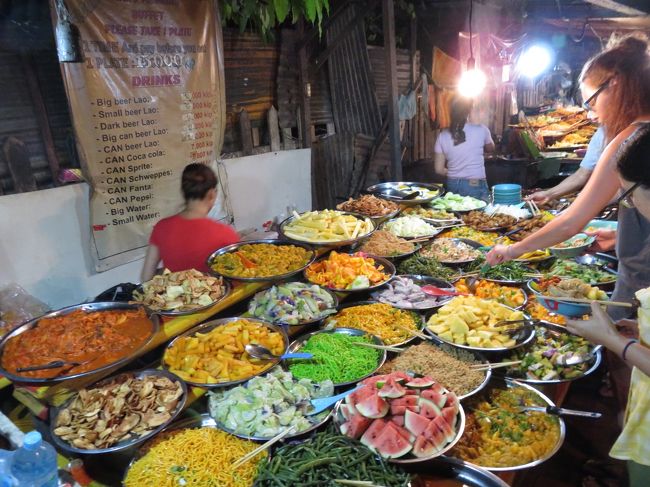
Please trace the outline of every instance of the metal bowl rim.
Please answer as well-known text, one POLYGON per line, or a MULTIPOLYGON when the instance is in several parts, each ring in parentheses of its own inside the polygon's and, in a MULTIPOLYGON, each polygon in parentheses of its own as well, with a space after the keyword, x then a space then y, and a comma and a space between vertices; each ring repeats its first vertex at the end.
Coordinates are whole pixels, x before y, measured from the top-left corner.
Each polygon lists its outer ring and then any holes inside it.
MULTIPOLYGON (((289 346, 287 350, 290 352, 295 352, 313 336, 325 333, 338 333, 356 336, 368 335, 375 344, 383 346, 384 342, 377 336, 358 329, 342 327, 341 328, 325 329, 318 330, 298 336, 289 346)), ((367 374, 352 381, 340 383, 334 383, 334 387, 337 388, 353 385, 377 373, 377 372, 385 363, 387 356, 387 350, 379 350, 381 352, 377 367, 367 374)), ((289 366, 285 364, 285 368, 288 370, 289 366)))
MULTIPOLYGON (((194 327, 175 337, 165 348, 161 362, 162 367, 172 373, 164 358, 166 353, 170 349, 182 338, 188 337, 205 330, 210 331, 216 327, 225 325, 237 321, 244 320, 264 325, 282 335, 284 344, 284 350, 286 351, 289 344, 289 340, 286 330, 277 324, 251 317, 231 317, 227 318, 220 318, 206 322, 194 327)), ((252 378, 263 374, 281 362, 280 358, 268 361, 270 366, 255 374, 246 378, 233 381, 223 382, 212 384, 197 382, 180 378, 186 383, 193 386, 211 389, 214 388, 226 387, 240 384, 252 378)))
POLYGON ((16 326, 0 339, 0 374, 13 382, 20 383, 56 383, 88 376, 99 373, 112 368, 125 365, 136 357, 138 353, 148 345, 160 329, 160 316, 145 306, 138 304, 131 304, 123 302, 95 302, 74 305, 51 311, 31 320, 22 323, 16 326), (136 310, 144 309, 152 326, 151 334, 137 349, 117 360, 96 369, 71 375, 64 375, 53 378, 33 378, 17 375, 6 370, 2 365, 2 358, 7 342, 13 338, 36 326, 41 319, 63 316, 77 310, 92 312, 97 312, 117 310, 136 310))
POLYGON ((218 249, 211 253, 206 260, 206 265, 209 270, 211 275, 223 277, 223 278, 245 282, 265 282, 285 279, 293 276, 301 272, 316 259, 316 253, 315 249, 305 242, 297 242, 279 239, 259 239, 242 241, 218 249), (311 256, 303 266, 286 273, 272 276, 256 277, 238 277, 225 275, 214 271, 211 266, 211 262, 218 256, 235 251, 239 248, 245 245, 252 245, 254 244, 266 244, 280 246, 288 246, 292 245, 300 247, 310 252, 311 256))
POLYGON ((71 445, 54 433, 55 426, 55 422, 62 410, 71 404, 74 399, 79 395, 77 391, 60 406, 51 409, 49 413, 49 418, 50 424, 49 429, 53 442, 60 448, 73 453, 90 455, 119 452, 133 447, 145 442, 162 431, 173 422, 184 409, 187 400, 188 392, 187 386, 182 379, 168 370, 154 369, 143 369, 143 370, 128 372, 123 372, 110 376, 85 387, 86 388, 96 387, 103 383, 117 378, 123 376, 132 376, 135 378, 141 378, 147 376, 162 376, 179 383, 182 393, 180 400, 171 416, 169 420, 142 436, 132 438, 124 442, 119 442, 110 447, 90 450, 78 448, 71 445))
POLYGON ((365 191, 376 195, 380 195, 384 199, 405 205, 406 206, 413 206, 419 204, 426 204, 437 198, 442 196, 445 192, 444 186, 440 184, 397 181, 398 182, 386 182, 380 183, 367 187, 365 191), (428 189, 434 189, 438 190, 438 195, 426 198, 417 198, 409 200, 405 200, 392 197, 381 192, 382 189, 392 189, 401 191, 396 187, 400 185, 419 186, 428 189))

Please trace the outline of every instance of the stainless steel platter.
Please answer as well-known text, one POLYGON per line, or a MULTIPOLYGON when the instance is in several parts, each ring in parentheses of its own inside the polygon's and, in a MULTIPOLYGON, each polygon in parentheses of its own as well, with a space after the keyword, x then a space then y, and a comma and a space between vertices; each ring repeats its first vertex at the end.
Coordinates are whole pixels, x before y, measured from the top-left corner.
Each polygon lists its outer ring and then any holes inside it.
POLYGON ((247 282, 263 282, 287 279, 301 272, 314 261, 316 257, 316 253, 312 247, 304 243, 277 239, 260 239, 258 240, 252 240, 244 241, 221 248, 211 254, 207 259, 207 265, 212 274, 235 280, 247 282), (246 277, 223 274, 216 272, 211 265, 215 258, 224 254, 238 251, 243 245, 264 244, 279 246, 293 246, 300 247, 306 250, 311 254, 306 263, 302 266, 283 274, 260 277, 246 277))
MULTIPOLYGON (((418 333, 422 333, 425 325, 423 314, 422 315, 423 310, 401 309, 387 303, 382 303, 372 300, 364 300, 366 301, 351 302, 347 302, 339 307, 339 313, 344 309, 357 306, 364 306, 378 304, 386 304, 397 310, 398 309, 405 312, 411 313, 416 321, 418 333)), ((340 328, 336 327, 335 320, 337 315, 331 315, 323 321, 323 326, 329 329, 347 329, 345 328, 340 328)), ((392 347, 400 347, 408 344, 419 338, 415 336, 410 336, 409 338, 401 342, 388 345, 392 347)), ((381 337, 378 338, 384 343, 381 337)))
MULTIPOLYGON (((352 336, 361 336, 368 335, 373 343, 377 345, 383 346, 384 344, 379 338, 374 335, 369 334, 361 330, 349 328, 337 328, 333 329, 320 330, 302 335, 292 342, 289 347, 287 352, 298 352, 310 338, 316 335, 328 333, 329 334, 344 334, 352 336)), ((362 380, 373 375, 381 368, 385 361, 388 353, 384 350, 380 350, 379 360, 375 369, 363 376, 347 382, 339 383, 334 383, 334 387, 343 387, 353 385, 362 380)))
POLYGON ((165 370, 153 369, 147 369, 135 372, 128 372, 104 379, 88 387, 100 387, 118 377, 125 376, 132 376, 136 378, 141 378, 149 376, 160 377, 165 377, 179 384, 182 390, 182 394, 176 407, 172 413, 170 419, 161 425, 142 436, 135 436, 127 440, 121 441, 111 447, 98 449, 83 449, 75 447, 54 433, 56 421, 61 411, 70 405, 77 396, 76 394, 69 398, 62 406, 50 409, 50 435, 56 446, 64 450, 78 454, 83 454, 90 455, 116 452, 128 449, 138 445, 148 440, 163 430, 174 421, 184 408, 188 392, 186 384, 177 376, 165 370))
POLYGON ((366 191, 380 197, 406 206, 410 206, 428 203, 434 199, 444 194, 444 188, 440 185, 428 183, 410 182, 384 182, 366 188, 366 191), (419 197, 407 200, 395 195, 394 191, 400 191, 406 194, 413 192, 409 188, 403 189, 398 188, 401 186, 419 187, 438 192, 436 195, 428 197, 419 197))
MULTIPOLYGON (((374 290, 383 286, 391 280, 396 273, 396 269, 393 263, 385 258, 369 254, 364 253, 364 257, 373 258, 376 268, 383 266, 383 272, 389 276, 386 280, 374 285, 368 287, 352 289, 346 289, 336 288, 316 283, 310 280, 307 274, 307 267, 303 272, 305 280, 313 284, 317 284, 334 292, 345 293, 366 292, 374 290)), ((318 262, 329 259, 329 255, 320 258, 318 262)), ((347 254, 352 256, 353 254, 347 254)))
MULTIPOLYGON (((536 466, 544 462, 553 456, 562 446, 566 433, 566 427, 562 417, 556 417, 558 423, 559 431, 558 440, 552 449, 542 456, 531 462, 519 465, 506 467, 499 467, 474 464, 482 468, 492 471, 511 471, 529 468, 536 466)), ((507 388, 524 388, 537 398, 536 403, 541 406, 547 405, 552 406, 556 405, 546 396, 532 386, 519 381, 510 379, 496 380, 493 379, 490 388, 484 391, 484 394, 488 394, 491 389, 498 388, 504 389, 507 388)), ((471 412, 471 406, 467 406, 471 412)), ((468 415, 473 413, 469 412, 468 415)))
POLYGON ((155 313, 140 305, 120 302, 97 302, 71 306, 47 313, 39 317, 26 322, 18 326, 5 335, 0 341, 0 374, 13 382, 22 383, 37 383, 42 384, 59 382, 88 376, 127 364, 138 356, 141 349, 145 348, 159 330, 160 326, 160 317, 155 313), (125 356, 106 365, 88 371, 67 375, 62 374, 49 378, 36 378, 23 376, 6 370, 2 365, 4 351, 9 341, 27 331, 37 327, 41 319, 63 316, 78 310, 89 312, 113 311, 117 310, 132 311, 144 308, 151 324, 151 331, 149 337, 142 343, 138 349, 125 356))
MULTIPOLYGON (((186 316, 202 312, 211 308, 228 297, 232 291, 232 285, 227 279, 223 278, 224 293, 221 297, 207 305, 200 306, 187 310, 161 310, 150 308, 157 315, 174 317, 177 316, 186 316)), ((142 291, 142 284, 137 289, 138 293, 142 291)))
MULTIPOLYGON (((165 354, 182 338, 193 336, 198 333, 207 333, 218 327, 237 321, 244 320, 265 326, 271 330, 281 334, 284 344, 284 349, 286 350, 289 342, 287 334, 283 327, 259 319, 244 317, 233 317, 229 318, 223 318, 210 321, 193 328, 178 336, 168 344, 165 350, 165 354)), ((232 381, 213 383, 203 383, 182 379, 188 384, 199 387, 210 388, 227 387, 245 382, 251 378, 265 373, 280 362, 279 358, 268 361, 268 367, 261 371, 245 378, 232 381)), ((173 373, 173 369, 170 369, 165 360, 165 355, 163 355, 162 363, 163 367, 173 373)))
POLYGON ((347 239, 333 242, 325 241, 321 242, 304 239, 298 240, 294 238, 287 236, 285 232, 285 226, 296 219, 295 215, 287 218, 280 223, 278 233, 283 239, 319 247, 325 247, 336 248, 355 244, 364 240, 373 234, 377 227, 375 221, 369 217, 356 213, 337 210, 340 213, 346 215, 350 215, 360 220, 365 220, 371 224, 372 228, 369 232, 353 239, 347 239))

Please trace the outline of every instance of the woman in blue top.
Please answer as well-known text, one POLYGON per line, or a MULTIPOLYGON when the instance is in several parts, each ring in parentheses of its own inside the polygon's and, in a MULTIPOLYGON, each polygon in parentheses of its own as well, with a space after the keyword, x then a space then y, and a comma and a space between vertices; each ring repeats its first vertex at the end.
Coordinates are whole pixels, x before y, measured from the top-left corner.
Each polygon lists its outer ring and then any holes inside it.
POLYGON ((449 129, 442 130, 436 141, 434 149, 434 163, 436 174, 446 176, 446 187, 448 191, 465 196, 471 196, 488 202, 489 192, 486 180, 484 153, 494 151, 495 147, 488 128, 484 125, 468 123, 468 118, 472 109, 472 100, 464 97, 455 97, 451 103, 450 110, 451 123, 449 129))

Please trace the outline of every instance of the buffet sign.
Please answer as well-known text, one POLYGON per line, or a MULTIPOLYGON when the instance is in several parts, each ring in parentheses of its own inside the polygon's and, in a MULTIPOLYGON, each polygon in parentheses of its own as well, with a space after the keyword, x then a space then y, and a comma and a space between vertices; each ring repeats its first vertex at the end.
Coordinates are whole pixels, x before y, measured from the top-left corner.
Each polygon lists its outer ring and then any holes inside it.
MULTIPOLYGON (((91 186, 90 206, 91 250, 97 272, 143 257, 153 225, 158 221, 179 211, 182 204, 180 179, 184 166, 192 162, 214 163, 221 150, 225 124, 225 102, 222 36, 216 0, 66 0, 66 20, 78 29, 83 63, 61 63, 78 149, 85 176, 91 186)), ((61 24, 61 9, 55 10, 55 0, 50 0, 56 23, 61 24)))

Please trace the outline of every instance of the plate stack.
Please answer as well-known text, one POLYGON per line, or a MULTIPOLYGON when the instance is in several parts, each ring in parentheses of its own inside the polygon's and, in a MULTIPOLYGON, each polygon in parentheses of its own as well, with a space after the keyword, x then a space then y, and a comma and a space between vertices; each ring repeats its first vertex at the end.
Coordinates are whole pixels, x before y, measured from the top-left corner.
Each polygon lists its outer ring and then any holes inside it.
POLYGON ((516 205, 522 202, 522 189, 521 185, 515 184, 499 184, 492 187, 492 199, 494 204, 516 205))

